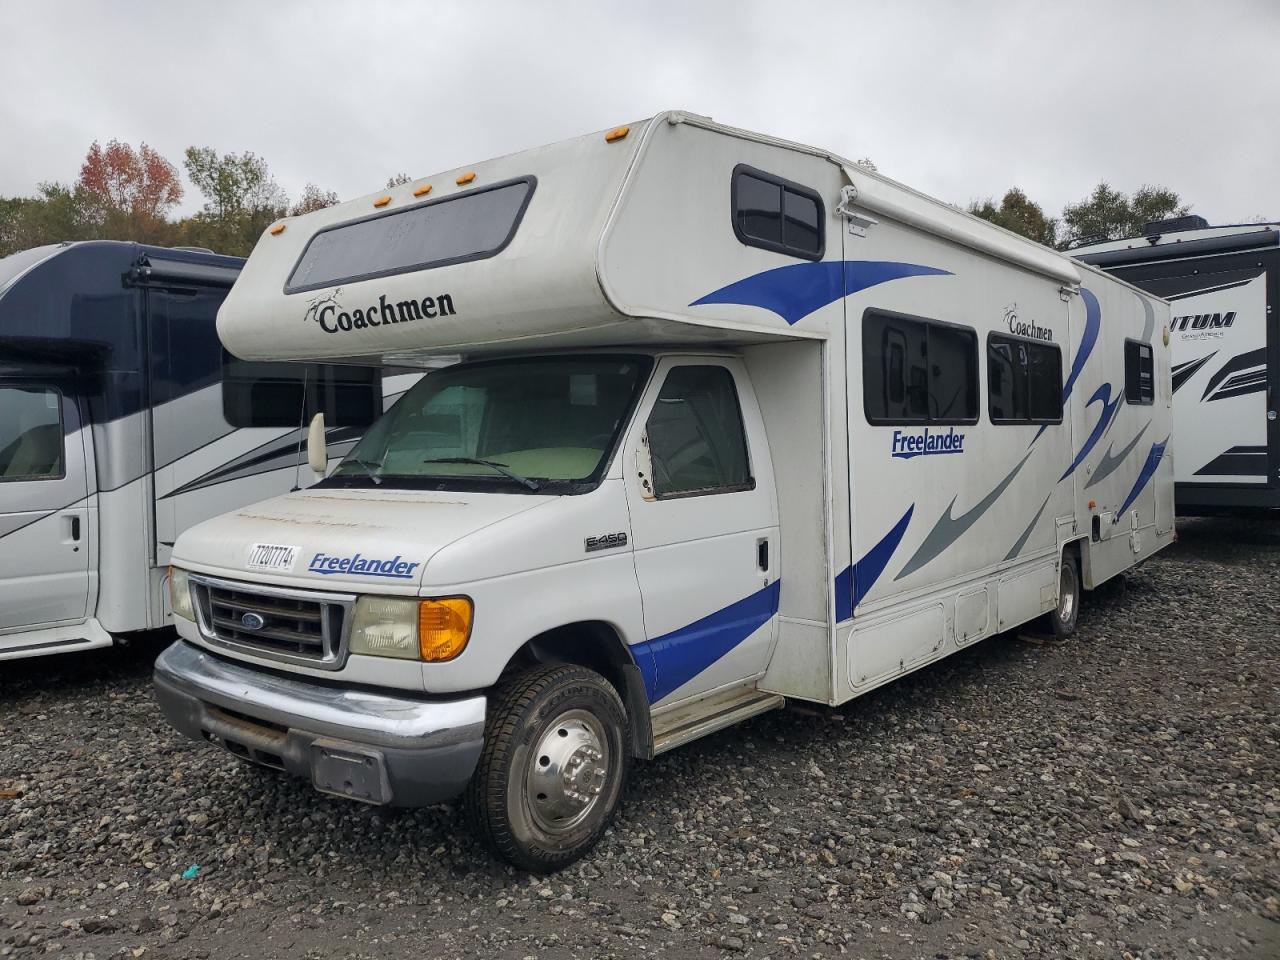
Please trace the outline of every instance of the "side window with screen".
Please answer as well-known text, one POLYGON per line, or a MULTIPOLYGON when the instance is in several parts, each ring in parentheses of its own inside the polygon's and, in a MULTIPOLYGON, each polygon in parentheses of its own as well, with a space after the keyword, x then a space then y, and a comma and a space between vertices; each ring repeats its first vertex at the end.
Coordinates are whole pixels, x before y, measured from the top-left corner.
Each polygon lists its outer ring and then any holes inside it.
POLYGON ((1125 397, 1128 404, 1149 405, 1154 402, 1154 363, 1153 350, 1150 344, 1132 340, 1125 340, 1125 397))
POLYGON ((871 424, 974 423, 978 415, 977 337, 973 329, 884 312, 868 311, 863 321, 863 385, 865 414, 871 424))
POLYGON ((279 361, 259 362, 239 360, 224 351, 222 371, 223 412, 228 423, 236 427, 295 427, 318 412, 324 412, 327 427, 365 427, 382 413, 381 385, 377 368, 329 364, 305 364, 279 361))
POLYGON ((754 488, 740 405, 732 375, 727 368, 716 366, 683 366, 672 369, 667 376, 646 425, 655 495, 658 499, 739 491, 754 488))
POLYGON ((988 338, 987 359, 988 363, 989 415, 992 422, 1002 424, 1033 423, 1060 423, 1063 418, 1062 389, 1062 363, 1060 348, 1054 344, 992 334, 988 338))
POLYGON ((809 260, 821 259, 824 251, 823 204, 816 192, 805 186, 741 165, 734 169, 731 193, 734 231, 742 243, 809 260))
POLYGON ((0 385, 0 482, 11 481, 53 480, 65 477, 64 442, 60 392, 50 385, 0 385))

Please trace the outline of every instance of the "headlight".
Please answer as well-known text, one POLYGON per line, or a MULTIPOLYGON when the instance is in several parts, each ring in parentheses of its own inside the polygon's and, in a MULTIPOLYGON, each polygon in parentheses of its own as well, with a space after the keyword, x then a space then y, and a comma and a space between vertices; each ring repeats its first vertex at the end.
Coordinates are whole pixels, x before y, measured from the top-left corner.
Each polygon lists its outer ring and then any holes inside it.
POLYGON ((365 596, 358 599, 354 609, 348 648, 350 653, 407 659, 419 659, 429 662, 442 662, 454 659, 465 649, 470 635, 473 608, 470 600, 462 597, 421 600, 365 596))
POLYGON ((358 599, 355 606, 349 641, 349 652, 357 654, 414 659, 419 657, 417 620, 418 600, 363 596, 358 599))
POLYGON ((196 620, 191 594, 188 576, 188 572, 178 567, 169 566, 169 585, 171 609, 174 615, 192 621, 196 620))

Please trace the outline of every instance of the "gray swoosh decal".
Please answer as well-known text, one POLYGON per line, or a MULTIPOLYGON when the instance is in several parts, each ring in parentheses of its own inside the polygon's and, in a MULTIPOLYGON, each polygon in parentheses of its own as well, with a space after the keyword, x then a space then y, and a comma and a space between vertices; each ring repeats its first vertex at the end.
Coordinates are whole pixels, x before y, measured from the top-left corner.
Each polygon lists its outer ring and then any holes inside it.
POLYGON ((1021 551, 1030 536, 1048 504, 1052 494, 1049 494, 1027 527, 1004 558, 1005 562, 1014 559, 1021 551))
POLYGON ((1113 456, 1111 446, 1101 459, 1089 482, 1085 484, 1085 490, 1100 482, 1116 470, 1138 443, 1151 424, 1150 420, 1139 432, 1117 455, 1113 456))
POLYGON ((1008 487, 1030 457, 1030 450, 996 488, 972 508, 957 518, 952 516, 956 497, 926 537, 918 549, 894 580, 900 580, 926 565, 957 540, 994 504, 1008 487))
POLYGON ((1141 338, 1143 342, 1151 343, 1151 338, 1154 331, 1154 326, 1155 320, 1153 307, 1146 297, 1138 296, 1145 313, 1145 319, 1144 330, 1141 338))

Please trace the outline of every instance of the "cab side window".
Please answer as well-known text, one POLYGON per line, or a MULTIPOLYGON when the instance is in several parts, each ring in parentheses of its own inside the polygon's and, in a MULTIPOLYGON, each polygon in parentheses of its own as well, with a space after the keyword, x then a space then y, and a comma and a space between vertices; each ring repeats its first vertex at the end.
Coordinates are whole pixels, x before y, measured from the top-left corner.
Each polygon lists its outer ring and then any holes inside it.
POLYGON ((716 366, 681 366, 668 373, 646 425, 655 495, 659 499, 740 491, 754 488, 740 404, 732 375, 727 368, 716 366))
POLYGON ((61 393, 53 387, 41 385, 0 385, 0 482, 61 479, 65 474, 61 393))

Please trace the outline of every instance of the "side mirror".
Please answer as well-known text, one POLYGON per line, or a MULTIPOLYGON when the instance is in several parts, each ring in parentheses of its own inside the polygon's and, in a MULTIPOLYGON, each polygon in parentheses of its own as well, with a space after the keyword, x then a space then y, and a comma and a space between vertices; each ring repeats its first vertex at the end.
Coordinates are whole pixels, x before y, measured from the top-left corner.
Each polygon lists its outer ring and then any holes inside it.
POLYGON ((307 437, 307 460, 311 470, 322 477, 326 474, 328 462, 324 418, 323 413, 317 413, 311 420, 307 437))

